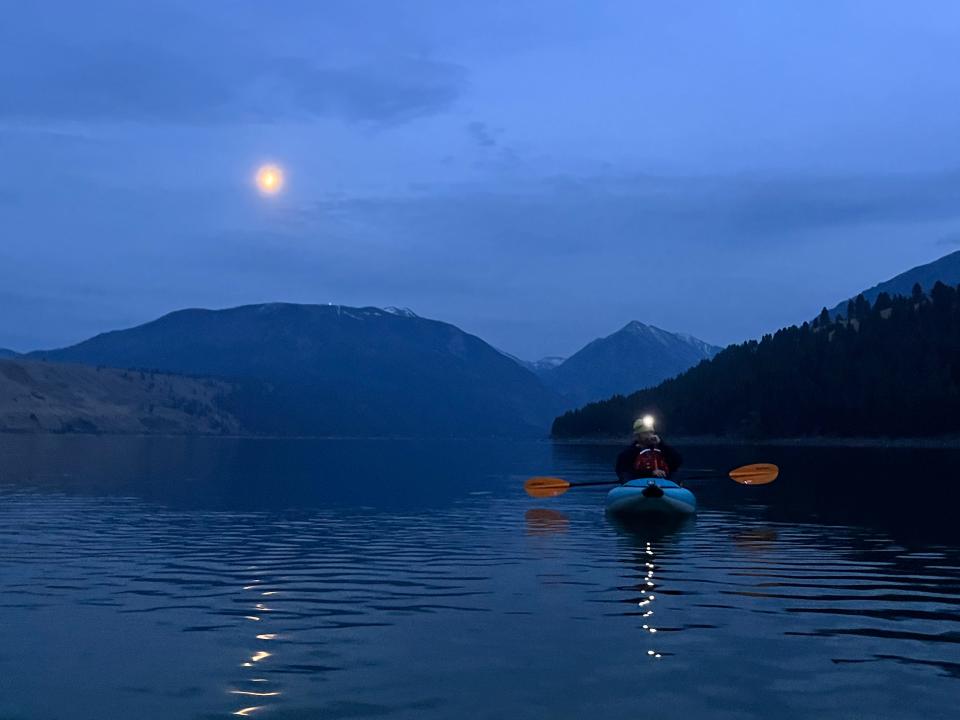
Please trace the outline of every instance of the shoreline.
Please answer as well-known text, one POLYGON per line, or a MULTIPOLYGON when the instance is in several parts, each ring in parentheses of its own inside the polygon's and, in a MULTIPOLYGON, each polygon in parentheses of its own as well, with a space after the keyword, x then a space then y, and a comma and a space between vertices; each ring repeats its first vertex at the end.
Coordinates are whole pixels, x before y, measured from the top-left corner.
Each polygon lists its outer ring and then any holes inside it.
MULTIPOLYGON (((631 437, 585 437, 573 438, 490 436, 456 436, 438 437, 434 436, 370 435, 276 435, 233 433, 132 433, 88 432, 33 432, 0 428, 0 437, 65 437, 156 438, 256 440, 386 440, 421 441, 433 440, 476 441, 540 442, 558 445, 598 445, 621 446, 631 443, 631 437)), ((707 436, 678 436, 669 437, 670 444, 678 446, 734 446, 809 447, 886 448, 922 449, 960 449, 960 436, 878 438, 874 437, 836 437, 820 436, 754 439, 741 437, 707 436)))
MULTIPOLYGON (((838 437, 818 436, 787 438, 771 438, 755 439, 739 437, 707 436, 672 436, 668 439, 671 445, 682 446, 755 446, 778 447, 827 447, 937 449, 960 449, 960 436, 916 437, 899 437, 895 438, 877 437, 838 437)), ((574 438, 551 438, 552 442, 559 444, 582 445, 592 444, 599 445, 627 445, 631 440, 629 436, 624 437, 574 438)))
POLYGON ((487 441, 494 440, 512 442, 553 442, 548 436, 432 436, 406 435, 324 435, 320 434, 288 435, 244 433, 213 433, 105 432, 71 432, 48 431, 41 432, 0 428, 0 437, 85 437, 108 438, 159 438, 253 440, 365 440, 424 441, 446 440, 465 441, 487 441))

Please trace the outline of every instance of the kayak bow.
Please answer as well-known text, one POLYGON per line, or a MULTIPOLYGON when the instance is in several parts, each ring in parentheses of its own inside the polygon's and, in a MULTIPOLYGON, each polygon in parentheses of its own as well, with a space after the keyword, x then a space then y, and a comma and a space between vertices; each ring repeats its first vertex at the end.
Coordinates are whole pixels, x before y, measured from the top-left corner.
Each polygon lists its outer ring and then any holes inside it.
POLYGON ((627 515, 647 514, 666 516, 680 516, 693 514, 696 510, 696 498, 691 491, 670 480, 659 478, 643 478, 629 481, 611 490, 607 496, 607 511, 612 514, 627 515))

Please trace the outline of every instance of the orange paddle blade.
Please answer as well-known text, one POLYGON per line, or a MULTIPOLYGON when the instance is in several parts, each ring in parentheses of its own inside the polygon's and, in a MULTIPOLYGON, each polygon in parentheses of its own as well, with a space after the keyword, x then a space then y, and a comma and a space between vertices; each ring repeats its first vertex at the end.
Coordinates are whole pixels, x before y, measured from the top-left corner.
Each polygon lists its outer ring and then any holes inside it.
POLYGON ((759 463, 740 467, 730 471, 729 475, 735 482, 746 485, 759 485, 768 484, 776 480, 779 474, 779 469, 776 465, 767 463, 759 463))
POLYGON ((560 478, 554 477, 533 477, 526 481, 524 488, 527 494, 536 498, 546 498, 555 497, 564 493, 571 487, 571 483, 560 478))

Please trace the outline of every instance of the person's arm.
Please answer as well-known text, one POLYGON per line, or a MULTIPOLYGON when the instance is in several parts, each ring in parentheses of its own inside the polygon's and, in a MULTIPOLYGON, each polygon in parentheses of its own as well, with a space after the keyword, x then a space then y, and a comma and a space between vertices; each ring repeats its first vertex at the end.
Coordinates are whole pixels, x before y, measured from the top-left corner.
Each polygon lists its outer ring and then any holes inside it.
POLYGON ((661 449, 664 454, 671 475, 677 472, 683 463, 682 455, 675 449, 665 443, 661 443, 661 449))
POLYGON ((615 466, 615 471, 620 482, 625 482, 631 478, 633 461, 635 453, 633 447, 629 447, 619 453, 615 466))

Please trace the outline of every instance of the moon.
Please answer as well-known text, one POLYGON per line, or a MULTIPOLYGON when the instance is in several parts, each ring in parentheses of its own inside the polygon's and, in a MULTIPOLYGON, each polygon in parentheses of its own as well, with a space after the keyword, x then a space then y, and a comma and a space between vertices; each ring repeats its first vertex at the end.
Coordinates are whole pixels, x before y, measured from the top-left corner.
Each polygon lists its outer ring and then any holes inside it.
POLYGON ((283 171, 279 166, 273 165, 264 165, 257 170, 255 180, 257 186, 261 193, 268 195, 274 195, 280 192, 284 184, 284 175, 283 171))

